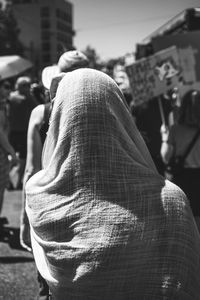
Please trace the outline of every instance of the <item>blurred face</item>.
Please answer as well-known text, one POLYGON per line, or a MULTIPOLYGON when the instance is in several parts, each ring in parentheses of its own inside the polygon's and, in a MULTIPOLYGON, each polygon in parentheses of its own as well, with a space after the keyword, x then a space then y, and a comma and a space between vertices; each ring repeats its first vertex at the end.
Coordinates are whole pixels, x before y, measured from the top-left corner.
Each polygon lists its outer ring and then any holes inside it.
POLYGON ((7 81, 3 81, 5 82, 1 82, 0 85, 0 101, 6 99, 4 98, 8 98, 9 95, 11 90, 11 86, 9 82, 7 81))
POLYGON ((28 83, 24 83, 19 86, 19 89, 20 93, 25 95, 30 94, 31 86, 31 84, 27 82, 28 83))

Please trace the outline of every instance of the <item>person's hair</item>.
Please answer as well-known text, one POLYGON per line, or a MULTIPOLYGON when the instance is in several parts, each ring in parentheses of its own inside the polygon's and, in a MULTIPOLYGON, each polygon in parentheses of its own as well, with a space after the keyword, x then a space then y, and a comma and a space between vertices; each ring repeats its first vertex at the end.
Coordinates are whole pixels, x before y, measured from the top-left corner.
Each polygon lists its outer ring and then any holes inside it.
POLYGON ((69 72, 79 68, 84 68, 89 66, 89 61, 85 54, 80 51, 76 50, 71 50, 73 51, 67 51, 61 55, 58 61, 58 65, 60 72, 69 72))
POLYGON ((21 76, 23 77, 19 77, 16 81, 15 88, 18 89, 19 89, 24 86, 31 86, 31 81, 30 77, 26 76, 21 76))
POLYGON ((199 127, 200 125, 200 91, 194 90, 190 90, 192 91, 187 92, 183 97, 180 109, 179 118, 179 124, 183 124, 188 126, 192 126, 199 127))
POLYGON ((44 103, 45 99, 45 89, 43 85, 42 84, 34 83, 32 84, 31 85, 31 93, 37 100, 40 104, 44 103))

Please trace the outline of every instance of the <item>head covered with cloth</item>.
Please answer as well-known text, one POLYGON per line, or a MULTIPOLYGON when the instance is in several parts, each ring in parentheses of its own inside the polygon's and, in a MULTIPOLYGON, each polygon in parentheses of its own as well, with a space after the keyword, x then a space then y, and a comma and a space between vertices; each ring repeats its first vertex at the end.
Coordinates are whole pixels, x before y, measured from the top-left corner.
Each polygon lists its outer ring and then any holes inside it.
POLYGON ((32 246, 37 266, 42 275, 49 283, 54 299, 104 300, 161 299, 198 299, 200 294, 199 272, 200 244, 199 235, 193 219, 187 199, 180 189, 160 176, 156 170, 146 146, 137 129, 120 90, 114 81, 107 75, 95 70, 87 69, 80 69, 67 73, 61 80, 57 90, 43 157, 43 169, 32 177, 26 184, 27 205, 26 209, 31 226, 32 246))

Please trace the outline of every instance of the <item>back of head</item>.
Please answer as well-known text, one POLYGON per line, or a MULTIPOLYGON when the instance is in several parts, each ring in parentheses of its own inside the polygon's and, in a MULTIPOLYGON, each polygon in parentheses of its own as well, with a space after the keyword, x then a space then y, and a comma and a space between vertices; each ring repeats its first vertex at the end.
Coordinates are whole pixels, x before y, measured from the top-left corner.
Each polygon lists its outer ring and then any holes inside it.
POLYGON ((39 104, 40 103, 44 103, 45 101, 45 87, 44 89, 43 85, 37 83, 33 83, 32 85, 31 83, 31 94, 35 97, 39 104))
POLYGON ((78 68, 88 67, 89 62, 86 56, 81 52, 76 50, 71 50, 73 51, 68 51, 61 55, 61 56, 58 62, 58 65, 60 72, 68 72, 74 70, 78 68))
POLYGON ((89 66, 89 61, 87 57, 80 51, 76 50, 71 50, 73 51, 68 51, 62 54, 60 58, 59 59, 58 64, 56 65, 49 66, 43 69, 42 74, 42 82, 45 88, 50 89, 51 82, 53 78, 57 76, 58 74, 63 72, 66 73, 72 71, 76 69, 87 67, 89 66))
POLYGON ((195 90, 191 90, 185 94, 182 100, 180 111, 179 123, 182 124, 189 126, 193 126, 198 127, 200 126, 200 91, 195 90))
POLYGON ((23 77, 19 77, 16 81, 16 89, 20 88, 21 86, 28 85, 30 86, 31 82, 30 78, 26 76, 21 76, 23 77))
POLYGON ((15 86, 16 90, 18 90, 20 93, 25 94, 30 91, 31 84, 31 80, 30 78, 26 76, 21 76, 23 77, 19 77, 16 82, 15 86))

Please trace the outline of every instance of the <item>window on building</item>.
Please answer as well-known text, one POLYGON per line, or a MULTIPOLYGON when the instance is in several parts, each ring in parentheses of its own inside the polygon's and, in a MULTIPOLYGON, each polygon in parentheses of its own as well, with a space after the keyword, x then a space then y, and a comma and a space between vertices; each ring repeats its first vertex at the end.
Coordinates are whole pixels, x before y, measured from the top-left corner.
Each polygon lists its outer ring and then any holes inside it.
POLYGON ((42 19, 41 22, 41 28, 44 29, 49 29, 50 27, 50 21, 46 19, 42 19))
POLYGON ((56 17, 59 18, 60 18, 60 10, 58 9, 56 9, 56 17))
POLYGON ((50 41, 50 32, 47 30, 48 31, 44 30, 46 31, 42 31, 41 36, 42 41, 46 40, 45 41, 45 42, 50 41))
POLYGON ((50 16, 50 12, 49 7, 41 7, 40 13, 41 17, 49 17, 50 16))
POLYGON ((43 62, 49 64, 47 63, 51 63, 51 57, 49 52, 48 54, 44 54, 42 57, 43 62))
POLYGON ((20 0, 22 1, 18 0, 17 1, 15 0, 15 3, 32 3, 32 0, 20 0))
POLYGON ((60 31, 60 22, 57 21, 56 26, 58 31, 59 29, 60 31))
POLYGON ((72 21, 72 14, 69 12, 65 12, 57 8, 56 11, 56 15, 57 19, 64 21, 62 22, 71 23, 72 21))
POLYGON ((42 45, 42 51, 49 51, 50 47, 50 43, 48 42, 43 42, 42 45))
POLYGON ((67 33, 71 32, 71 26, 68 24, 58 21, 57 20, 56 27, 57 25, 57 30, 60 31, 65 32, 63 33, 67 33))
POLYGON ((71 24, 72 22, 72 14, 69 14, 68 16, 68 20, 71 24))

